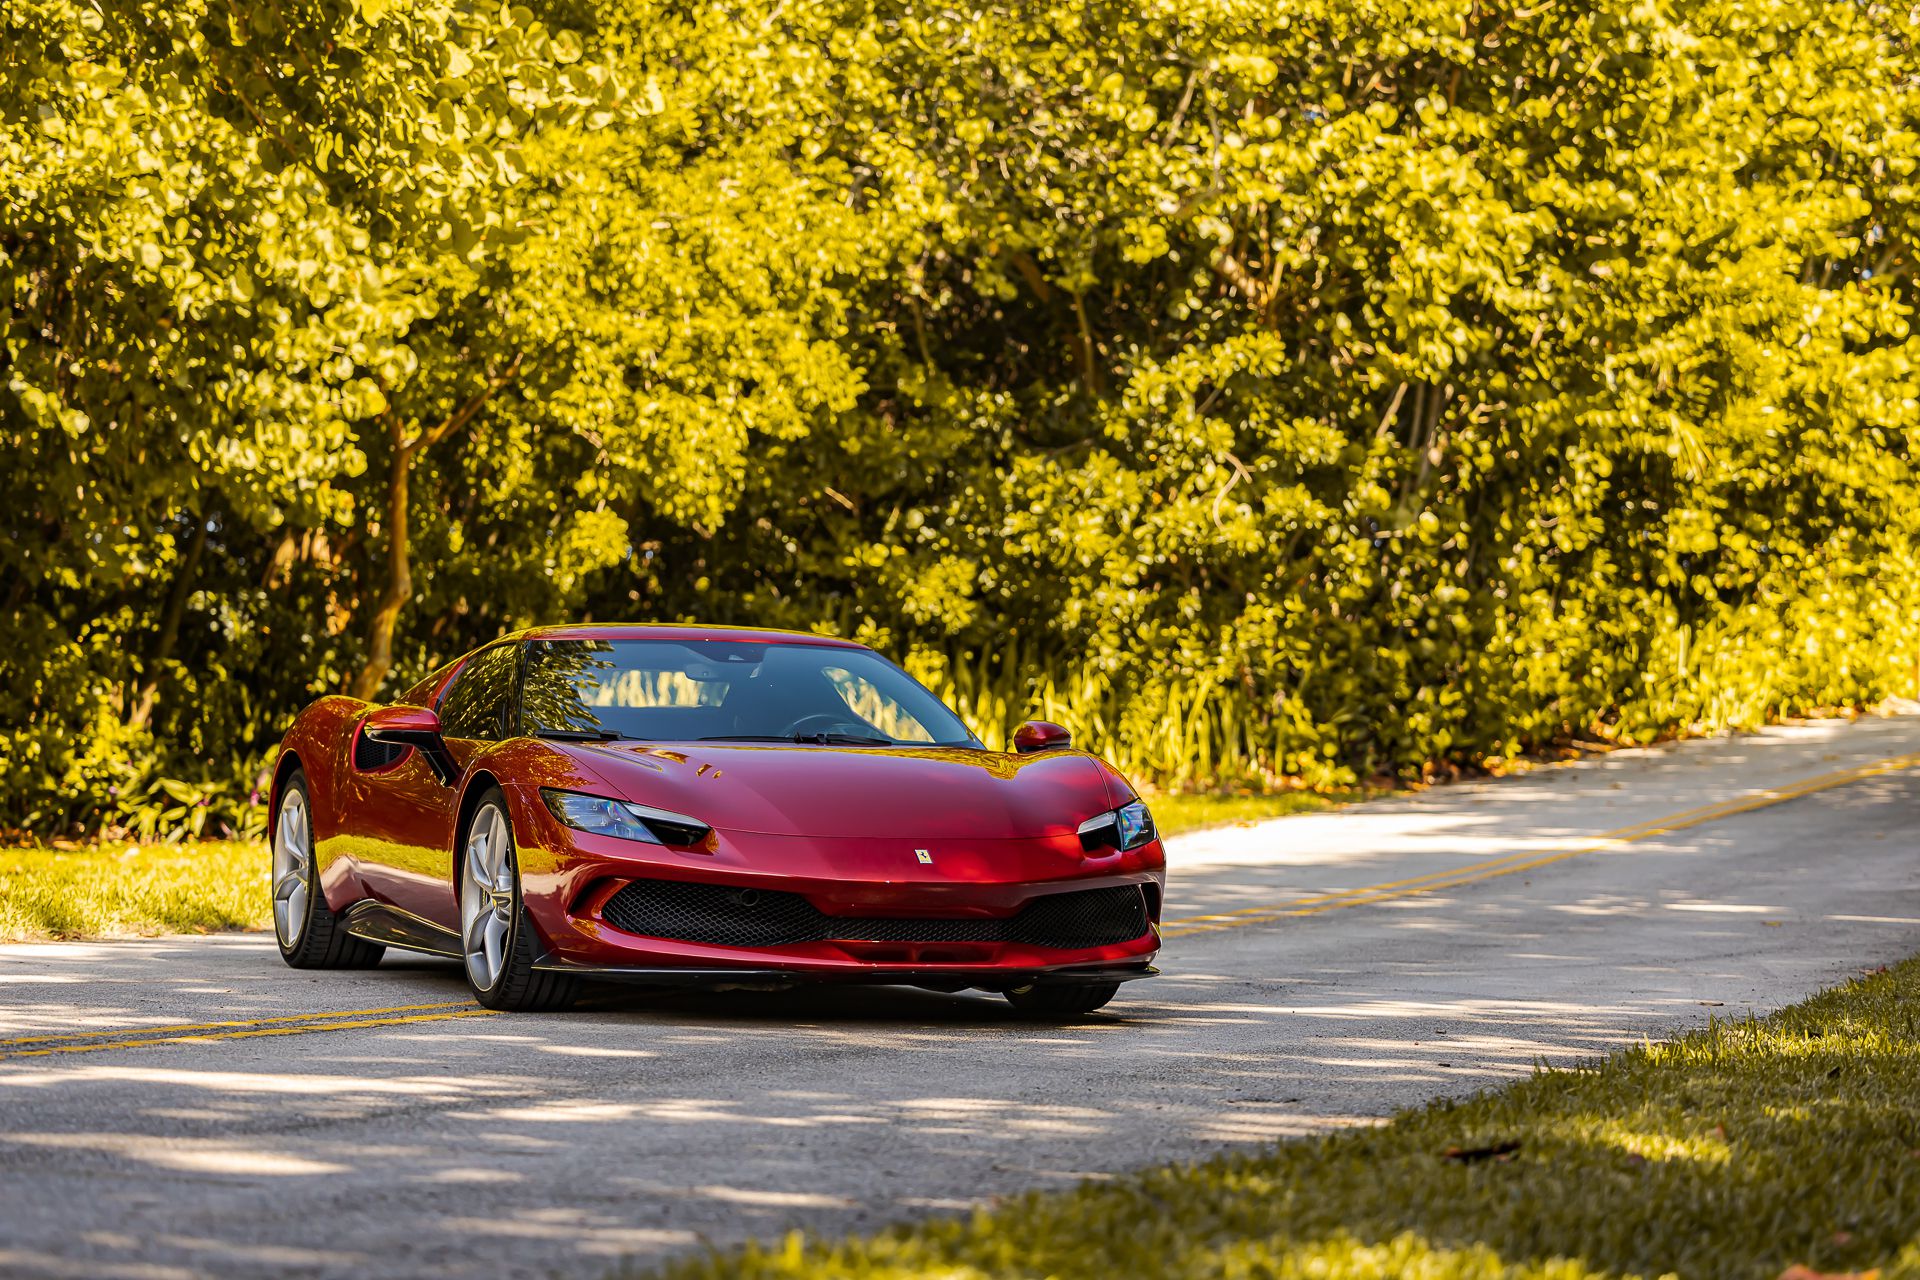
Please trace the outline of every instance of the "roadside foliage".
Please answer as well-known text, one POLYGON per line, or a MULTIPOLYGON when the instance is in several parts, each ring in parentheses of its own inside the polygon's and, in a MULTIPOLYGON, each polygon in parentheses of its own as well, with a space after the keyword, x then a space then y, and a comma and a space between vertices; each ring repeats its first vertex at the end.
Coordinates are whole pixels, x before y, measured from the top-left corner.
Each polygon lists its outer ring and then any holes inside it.
POLYGON ((294 709, 319 692, 392 693, 446 657, 518 625, 569 618, 698 620, 836 630, 900 656, 997 745, 1029 713, 1059 720, 1144 783, 1332 786, 1500 759, 1571 737, 1635 740, 1913 693, 1920 657, 1913 232, 1917 13, 1857 0, 1698 0, 1505 7, 1432 0, 1206 0, 923 6, 869 0, 390 5, 373 0, 14 0, 0 19, 0 524, 0 827, 42 832, 248 828, 255 775, 294 709))

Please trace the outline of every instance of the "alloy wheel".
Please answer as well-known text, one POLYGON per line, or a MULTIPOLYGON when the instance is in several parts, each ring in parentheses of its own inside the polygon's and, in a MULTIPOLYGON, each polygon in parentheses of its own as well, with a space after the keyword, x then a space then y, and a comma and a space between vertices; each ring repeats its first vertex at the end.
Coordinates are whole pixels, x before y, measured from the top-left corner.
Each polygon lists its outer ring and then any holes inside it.
POLYGON ((299 788, 288 787, 281 805, 272 850, 273 882, 273 909, 276 932, 283 947, 293 949, 300 941, 307 924, 312 852, 311 828, 305 795, 299 788))
POLYGON ((462 934, 467 968, 472 984, 482 992, 494 988, 506 961, 515 904, 514 871, 511 856, 511 842, 504 811, 496 804, 487 804, 476 816, 468 836, 464 857, 461 894, 462 934))

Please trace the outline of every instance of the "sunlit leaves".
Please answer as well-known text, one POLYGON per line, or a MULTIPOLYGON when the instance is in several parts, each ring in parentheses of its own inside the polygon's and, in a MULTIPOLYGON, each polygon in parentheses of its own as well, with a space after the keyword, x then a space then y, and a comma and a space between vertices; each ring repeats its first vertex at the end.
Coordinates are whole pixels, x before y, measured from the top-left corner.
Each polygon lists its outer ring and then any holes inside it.
MULTIPOLYGON (((451 308, 520 234, 508 212, 521 135, 617 107, 621 90, 603 62, 586 61, 577 35, 551 33, 528 12, 449 2, 394 7, 309 0, 243 6, 24 0, 7 8, 0 68, 0 310, 7 374, 0 395, 0 446, 8 463, 0 606, 16 644, 1 659, 17 733, 0 740, 14 822, 21 797, 51 797, 53 819, 99 807, 130 738, 115 719, 143 720, 144 688, 172 671, 183 625, 210 678, 209 615, 268 623, 245 589, 324 563, 366 518, 356 488, 389 410, 431 414, 446 382, 417 397, 420 327, 451 308), (218 529, 203 562, 182 557, 195 524, 218 529), (186 610, 196 572, 223 586, 186 610)), ((172 746, 220 775, 265 745, 247 690, 212 682, 220 709, 197 707, 189 689, 176 705, 189 729, 172 746), (242 730, 210 752, 205 731, 230 715, 242 730)), ((308 636, 337 632, 354 601, 325 590, 282 635, 288 657, 305 649, 291 692, 328 678, 308 636)))
MULTIPOLYGON (((1079 712, 1100 748, 1162 779, 1291 772, 1329 783, 1377 770, 1415 772, 1437 756, 1485 759, 1573 735, 1640 736, 1871 699, 1910 685, 1920 618, 1911 551, 1920 520, 1907 459, 1915 423, 1902 148, 1914 111, 1910 18, 1850 5, 1541 6, 1495 19, 1463 3, 1251 5, 1219 0, 1175 6, 840 6, 828 45, 852 85, 812 126, 824 153, 848 156, 891 268, 872 280, 855 342, 873 389, 830 437, 841 474, 824 485, 817 450, 773 470, 726 532, 738 608, 803 621, 823 605, 1000 672, 999 704, 1084 669, 1127 672, 1079 712), (951 556, 973 565, 968 609, 927 609, 917 581, 952 592, 951 556), (1198 688, 1219 728, 1158 742, 1198 688), (785 570, 777 545, 841 544, 785 570), (1783 662, 1775 635, 1803 637, 1783 662), (886 565, 873 580, 839 566, 886 565)), ((688 545, 709 566, 722 549, 688 545)))
POLYGON ((1533 6, 1498 13, 1458 0, 917 5, 888 0, 517 6, 292 0, 250 6, 15 0, 0 58, 6 516, 0 603, 18 635, 15 777, 52 796, 133 757, 114 728, 153 669, 182 684, 158 703, 175 751, 260 750, 300 697, 340 685, 385 582, 394 448, 406 455, 415 568, 396 649, 396 682, 504 628, 583 612, 840 628, 914 653, 991 738, 1037 706, 1134 771, 1169 782, 1297 776, 1320 785, 1503 756, 1576 735, 1641 738, 1907 691, 1920 651, 1920 495, 1910 471, 1920 400, 1912 326, 1916 76, 1912 15, 1837 0, 1533 6), (155 660, 167 592, 195 578, 181 655, 155 660), (270 705, 208 672, 270 670, 270 705), (198 569, 180 573, 201 521, 218 526, 198 569))

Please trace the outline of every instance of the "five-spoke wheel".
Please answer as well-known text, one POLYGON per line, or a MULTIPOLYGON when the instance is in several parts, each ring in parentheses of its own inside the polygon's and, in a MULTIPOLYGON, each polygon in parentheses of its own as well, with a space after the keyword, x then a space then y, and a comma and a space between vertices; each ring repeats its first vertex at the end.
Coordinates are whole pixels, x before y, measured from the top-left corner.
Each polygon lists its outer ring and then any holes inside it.
POLYGON ((499 804, 483 804, 469 830, 461 890, 462 931, 468 977, 478 991, 492 989, 497 983, 506 958, 506 949, 512 930, 515 902, 514 873, 505 811, 499 804))
POLYGON ((273 912, 277 937, 283 949, 295 948, 305 933, 312 863, 311 827, 303 778, 295 785, 289 784, 283 797, 272 840, 273 912))
POLYGON ((276 937, 285 962, 296 968, 365 968, 377 963, 385 951, 383 945, 350 936, 330 909, 320 886, 310 791, 304 773, 296 768, 282 784, 271 836, 272 900, 276 937))
POLYGON ((571 1004, 577 992, 578 980, 568 975, 534 968, 538 953, 533 927, 523 910, 511 823, 505 795, 493 787, 480 798, 465 829, 458 874, 462 945, 467 976, 478 1001, 490 1008, 525 1011, 563 1008, 571 1004))

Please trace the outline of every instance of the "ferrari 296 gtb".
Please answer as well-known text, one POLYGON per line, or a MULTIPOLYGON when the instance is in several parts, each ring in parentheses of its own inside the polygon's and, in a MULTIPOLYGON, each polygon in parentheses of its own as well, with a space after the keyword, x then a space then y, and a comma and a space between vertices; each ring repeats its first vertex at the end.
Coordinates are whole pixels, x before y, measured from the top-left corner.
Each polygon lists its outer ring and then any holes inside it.
POLYGON ((386 706, 328 696, 303 709, 285 738, 271 787, 273 912, 281 953, 296 968, 371 966, 389 945, 460 959, 478 1001, 494 1009, 564 1008, 585 979, 775 988, 803 982, 866 982, 1002 992, 1019 1010, 1072 1016, 1104 1006, 1123 981, 1152 973, 1165 878, 1162 846, 1147 808, 1113 767, 1073 747, 1058 725, 1022 724, 1010 752, 987 751, 951 710, 901 668, 863 645, 812 635, 743 629, 648 625, 579 625, 530 629, 466 654, 386 706))

